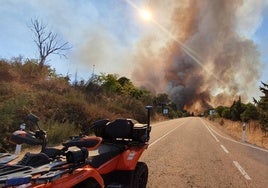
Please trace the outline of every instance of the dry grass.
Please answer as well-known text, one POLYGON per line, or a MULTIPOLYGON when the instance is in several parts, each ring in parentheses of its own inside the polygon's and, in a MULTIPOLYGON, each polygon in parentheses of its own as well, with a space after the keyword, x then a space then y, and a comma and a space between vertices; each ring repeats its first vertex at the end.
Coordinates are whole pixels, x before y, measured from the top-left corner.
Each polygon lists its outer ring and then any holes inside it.
MULTIPOLYGON (((260 126, 257 122, 250 122, 247 126, 246 130, 246 134, 247 142, 258 146, 261 147, 267 148, 268 150, 268 136, 265 137, 265 136, 264 132, 261 131, 260 126)), ((229 134, 230 135, 235 139, 237 140, 241 140, 242 136, 242 122, 235 122, 228 120, 224 119, 216 119, 217 125, 219 127, 229 134)))

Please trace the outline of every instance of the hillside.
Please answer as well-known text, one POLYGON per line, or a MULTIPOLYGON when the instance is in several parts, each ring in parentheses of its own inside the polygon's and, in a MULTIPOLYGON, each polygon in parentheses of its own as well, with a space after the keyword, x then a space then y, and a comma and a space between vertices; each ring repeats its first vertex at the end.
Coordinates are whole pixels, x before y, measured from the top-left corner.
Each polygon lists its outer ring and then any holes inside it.
MULTIPOLYGON (((18 129, 24 118, 27 114, 32 113, 39 117, 41 128, 48 131, 49 141, 50 144, 58 143, 64 140, 70 136, 81 132, 85 134, 90 134, 90 124, 94 121, 105 118, 110 120, 122 117, 132 118, 142 122, 146 122, 146 111, 144 107, 149 104, 152 105, 157 97, 148 91, 139 89, 134 86, 129 79, 123 77, 119 78, 115 75, 106 75, 96 76, 87 81, 82 81, 71 83, 68 76, 57 75, 54 70, 47 66, 40 68, 38 64, 35 60, 29 60, 23 61, 19 57, 10 61, 4 60, 0 60, 0 132, 1 136, 0 147, 7 149, 11 147, 8 141, 8 137, 13 131, 18 129)), ((33 131, 36 128, 27 127, 33 131)))

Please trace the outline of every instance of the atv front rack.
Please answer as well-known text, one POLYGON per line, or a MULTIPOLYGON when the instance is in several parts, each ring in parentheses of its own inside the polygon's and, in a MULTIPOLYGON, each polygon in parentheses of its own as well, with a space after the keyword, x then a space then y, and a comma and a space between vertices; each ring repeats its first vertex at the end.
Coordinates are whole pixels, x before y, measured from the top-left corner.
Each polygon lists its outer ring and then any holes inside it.
POLYGON ((73 171, 77 169, 85 166, 89 164, 88 163, 87 161, 75 164, 76 163, 70 163, 62 161, 55 161, 55 162, 35 168, 29 166, 13 165, 1 165, 0 168, 0 187, 9 187, 32 183, 35 184, 42 184, 52 182, 60 178, 64 175, 68 173, 72 173, 73 171))
POLYGON ((17 155, 8 153, 0 153, 0 166, 2 164, 6 164, 18 157, 17 155))

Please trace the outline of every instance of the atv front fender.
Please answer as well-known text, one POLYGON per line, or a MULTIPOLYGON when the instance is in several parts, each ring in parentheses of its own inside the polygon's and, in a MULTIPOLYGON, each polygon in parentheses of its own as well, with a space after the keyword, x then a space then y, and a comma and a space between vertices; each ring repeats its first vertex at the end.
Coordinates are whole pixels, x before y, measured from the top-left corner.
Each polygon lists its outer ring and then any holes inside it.
POLYGON ((98 185, 98 187, 103 188, 104 188, 104 181, 101 176, 97 171, 97 170, 87 165, 81 168, 79 168, 75 170, 71 173, 64 174, 63 176, 58 179, 53 181, 49 183, 45 183, 40 185, 34 185, 31 187, 40 188, 46 187, 46 188, 50 187, 57 188, 74 187, 79 184, 84 183, 89 179, 91 179, 95 181, 98 185))

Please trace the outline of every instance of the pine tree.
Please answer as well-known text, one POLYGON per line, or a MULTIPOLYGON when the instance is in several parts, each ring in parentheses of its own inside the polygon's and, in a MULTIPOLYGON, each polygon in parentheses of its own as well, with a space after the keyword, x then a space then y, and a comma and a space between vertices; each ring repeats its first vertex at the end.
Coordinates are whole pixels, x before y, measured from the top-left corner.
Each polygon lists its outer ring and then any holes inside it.
POLYGON ((265 96, 260 96, 260 100, 258 102, 254 97, 253 99, 255 103, 256 103, 260 113, 260 122, 262 126, 262 130, 266 132, 264 133, 268 132, 268 84, 266 84, 263 82, 261 82, 262 84, 259 89, 264 95, 265 96))

